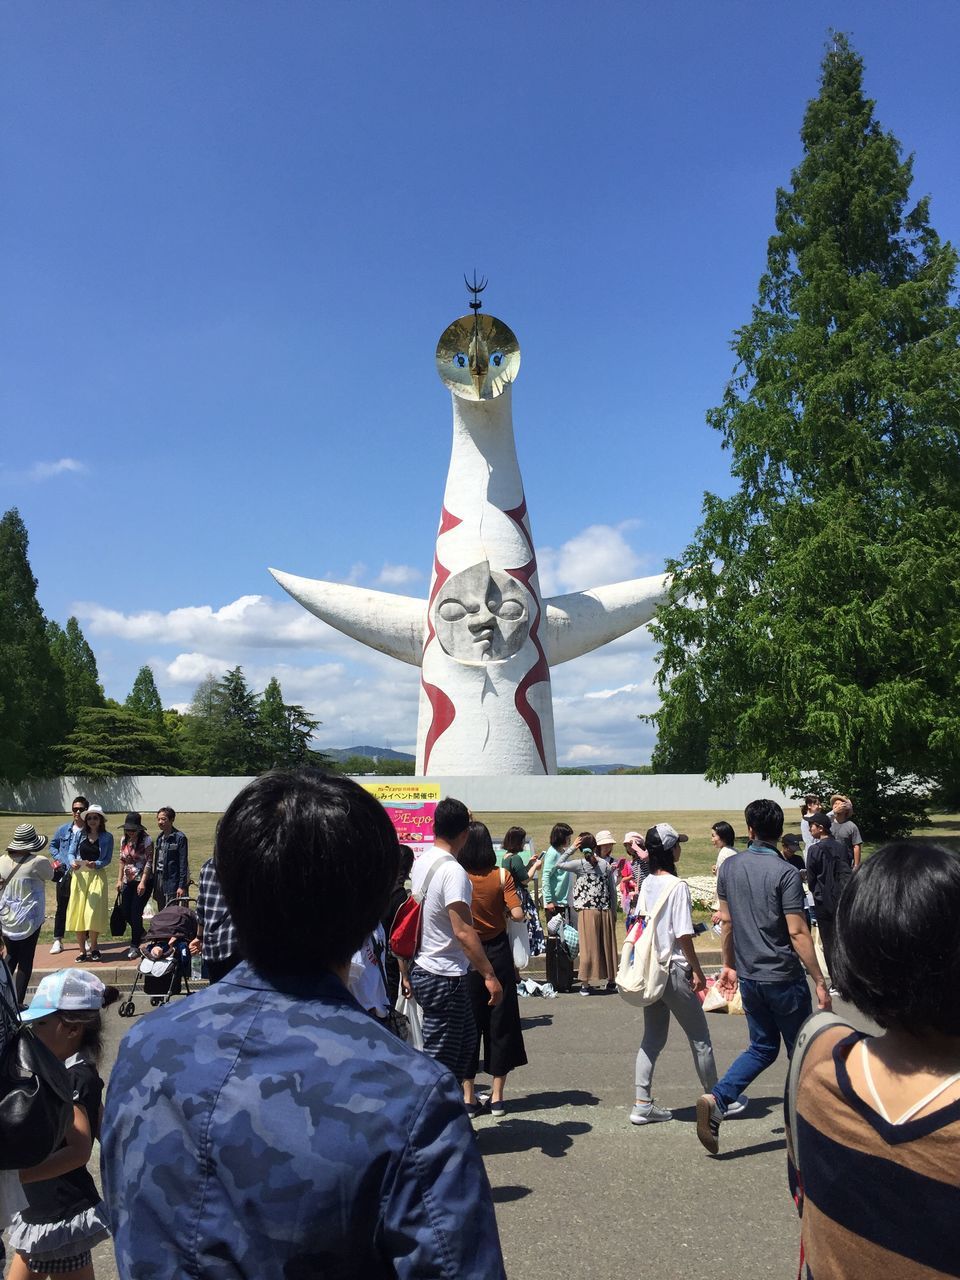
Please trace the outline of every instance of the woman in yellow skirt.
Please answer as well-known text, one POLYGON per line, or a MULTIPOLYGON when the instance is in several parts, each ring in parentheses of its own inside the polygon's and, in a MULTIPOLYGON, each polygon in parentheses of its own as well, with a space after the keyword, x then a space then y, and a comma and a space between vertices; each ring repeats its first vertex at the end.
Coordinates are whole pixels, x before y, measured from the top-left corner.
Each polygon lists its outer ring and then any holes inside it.
POLYGON ((73 851, 71 860, 72 884, 66 922, 66 929, 77 934, 80 953, 76 958, 78 962, 99 962, 102 957, 97 945, 99 934, 106 931, 108 924, 108 897, 107 878, 103 869, 110 863, 113 855, 114 837, 106 829, 105 815, 99 805, 91 804, 82 816, 84 831, 73 851))

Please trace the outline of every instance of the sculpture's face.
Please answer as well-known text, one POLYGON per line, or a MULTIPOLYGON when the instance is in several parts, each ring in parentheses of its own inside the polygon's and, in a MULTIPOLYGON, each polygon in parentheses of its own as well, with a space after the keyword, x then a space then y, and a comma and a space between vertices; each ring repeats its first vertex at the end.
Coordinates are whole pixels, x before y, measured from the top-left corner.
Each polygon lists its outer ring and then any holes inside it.
POLYGON ((437 596, 434 608, 434 625, 439 643, 446 654, 457 661, 473 665, 505 661, 520 651, 529 633, 531 612, 530 596, 525 587, 505 572, 490 568, 489 562, 481 562, 450 577, 437 596))

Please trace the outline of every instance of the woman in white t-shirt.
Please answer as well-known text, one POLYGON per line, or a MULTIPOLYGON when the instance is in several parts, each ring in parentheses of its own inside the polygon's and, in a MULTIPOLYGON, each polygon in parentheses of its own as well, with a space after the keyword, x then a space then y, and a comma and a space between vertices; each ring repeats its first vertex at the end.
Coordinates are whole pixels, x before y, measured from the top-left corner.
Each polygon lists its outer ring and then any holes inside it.
MULTIPOLYGON (((657 1059, 666 1044, 671 1013, 688 1038, 698 1076, 705 1092, 710 1092, 717 1079, 715 1060, 706 1018, 696 992, 705 986, 705 976, 694 949, 691 895, 688 885, 675 875, 681 837, 670 824, 661 823, 647 831, 645 842, 649 859, 650 873, 643 882, 638 903, 638 914, 649 916, 665 894, 670 894, 670 902, 661 912, 655 925, 659 956, 670 959, 670 972, 666 988, 660 1000, 644 1008, 644 1032, 636 1061, 636 1102, 629 1118, 633 1124, 640 1125, 672 1120, 672 1111, 654 1104, 652 1090, 652 1080, 657 1059)), ((741 1099, 733 1105, 736 1111, 742 1110, 746 1100, 741 1099)))

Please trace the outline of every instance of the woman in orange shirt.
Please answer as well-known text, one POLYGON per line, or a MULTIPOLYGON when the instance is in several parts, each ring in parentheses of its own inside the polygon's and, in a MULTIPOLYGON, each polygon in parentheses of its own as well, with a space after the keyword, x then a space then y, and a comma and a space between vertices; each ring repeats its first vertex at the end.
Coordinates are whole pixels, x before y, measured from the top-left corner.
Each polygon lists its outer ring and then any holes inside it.
POLYGON ((496 866, 496 857, 489 831, 483 823, 471 821, 466 841, 458 857, 471 882, 473 923, 485 952, 503 989, 503 998, 499 1004, 491 1008, 482 975, 470 969, 467 980, 478 1033, 476 1057, 472 1075, 463 1081, 464 1102, 469 1113, 475 1116, 483 1112, 486 1102, 478 1102, 475 1090, 475 1078, 480 1066, 480 1040, 483 1040, 483 1069, 493 1076, 490 1112, 495 1118, 504 1115, 504 1088, 508 1072, 527 1063, 520 1020, 517 986, 518 979, 506 926, 507 916, 521 923, 524 919, 522 906, 512 876, 496 866))

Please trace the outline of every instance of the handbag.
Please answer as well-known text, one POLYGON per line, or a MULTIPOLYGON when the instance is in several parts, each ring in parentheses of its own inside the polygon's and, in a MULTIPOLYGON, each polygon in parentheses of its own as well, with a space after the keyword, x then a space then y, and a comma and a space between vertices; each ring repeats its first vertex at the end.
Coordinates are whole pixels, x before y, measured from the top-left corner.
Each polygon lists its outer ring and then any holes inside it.
POLYGON ((667 985, 670 969, 669 956, 665 962, 660 956, 657 944, 655 924, 660 914, 683 882, 679 880, 663 894, 650 914, 637 942, 625 941, 621 953, 621 958, 617 976, 618 993, 629 1003, 642 1007, 649 1005, 660 999, 667 985))
POLYGON ((400 991, 394 1011, 397 1016, 406 1020, 407 1030, 406 1042, 411 1048, 423 1051, 422 1011, 415 999, 407 999, 400 991))
POLYGON ((126 931, 127 926, 127 922, 122 903, 122 892, 118 890, 115 903, 112 909, 110 917, 110 928, 111 936, 115 938, 123 937, 126 931))
POLYGON ((704 1012, 721 1012, 731 1014, 744 1014, 741 995, 739 985, 733 996, 728 1000, 719 989, 716 983, 712 984, 706 992, 702 1004, 704 1012))
POLYGON ((61 1146, 73 1112, 73 1090, 65 1066, 21 1021, 14 1002, 12 1007, 4 997, 16 989, 5 961, 1 961, 0 984, 6 984, 6 991, 0 994, 0 1028, 3 1038, 0 1054, 0 1169, 27 1169, 39 1164, 61 1146))
MULTIPOLYGON (((511 916, 506 912, 506 930, 511 947, 511 951, 514 965, 517 970, 522 970, 527 968, 530 962, 530 941, 526 920, 516 921, 511 916)), ((505 886, 505 870, 501 865, 500 872, 501 890, 505 886)))

